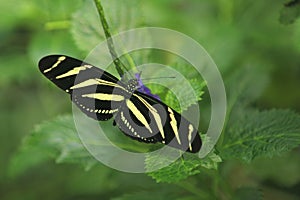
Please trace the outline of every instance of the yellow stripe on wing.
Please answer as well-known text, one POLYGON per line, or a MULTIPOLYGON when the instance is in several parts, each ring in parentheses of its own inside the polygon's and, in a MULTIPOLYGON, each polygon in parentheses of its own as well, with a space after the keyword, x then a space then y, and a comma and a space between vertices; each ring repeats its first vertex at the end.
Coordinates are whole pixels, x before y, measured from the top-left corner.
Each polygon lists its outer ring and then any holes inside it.
POLYGON ((147 121, 143 115, 134 104, 133 102, 128 99, 126 101, 127 108, 128 107, 139 121, 148 129, 151 134, 152 132, 152 131, 147 121))
POLYGON ((176 120, 173 112, 171 108, 169 106, 168 109, 169 115, 171 119, 170 124, 172 128, 177 140, 180 145, 181 143, 179 136, 177 125, 177 120, 176 120))
POLYGON ((189 128, 188 126, 189 130, 188 136, 189 148, 191 152, 192 150, 192 145, 191 147, 192 139, 192 133, 194 129, 192 124, 189 124, 189 128))
POLYGON ((82 97, 86 97, 96 99, 103 101, 122 101, 124 100, 124 96, 115 94, 98 93, 97 93, 94 93, 90 94, 86 94, 82 95, 82 97))
POLYGON ((46 73, 50 71, 54 68, 58 66, 61 62, 65 60, 67 58, 64 56, 62 56, 58 58, 57 62, 53 65, 51 65, 53 66, 49 68, 44 70, 43 73, 46 73))
POLYGON ((165 139, 165 136, 161 120, 160 116, 157 110, 152 106, 144 99, 136 94, 132 94, 136 97, 148 108, 151 114, 152 114, 157 125, 163 139, 165 139))
POLYGON ((87 69, 92 68, 92 66, 90 65, 85 65, 77 67, 76 67, 69 71, 56 77, 56 79, 59 79, 74 75, 76 75, 81 71, 83 71, 87 69))
POLYGON ((77 84, 71 87, 70 89, 76 89, 85 87, 93 85, 103 85, 108 86, 121 88, 121 89, 125 90, 124 87, 121 86, 116 83, 100 79, 96 78, 97 79, 89 79, 80 83, 77 84))

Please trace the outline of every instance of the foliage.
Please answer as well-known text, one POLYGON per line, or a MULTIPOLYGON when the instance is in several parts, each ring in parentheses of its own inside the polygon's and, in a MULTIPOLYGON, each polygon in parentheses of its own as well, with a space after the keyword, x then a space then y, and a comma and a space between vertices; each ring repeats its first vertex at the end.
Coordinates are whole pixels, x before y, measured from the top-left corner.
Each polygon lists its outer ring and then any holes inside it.
POLYGON ((96 164, 96 161, 83 146, 77 134, 76 135, 76 130, 72 116, 61 116, 53 120, 36 126, 35 130, 23 141, 22 148, 18 154, 14 158, 12 165, 12 170, 16 170, 12 173, 19 173, 18 170, 24 170, 32 165, 45 160, 45 155, 50 157, 55 158, 57 163, 73 163, 83 165, 85 169, 89 169, 96 164), (27 159, 28 157, 33 159, 27 159))
MULTIPOLYGON (((218 65, 225 83, 228 103, 226 121, 222 135, 214 150, 204 158, 200 159, 197 155, 186 153, 170 165, 155 172, 150 169, 156 166, 158 161, 167 162, 169 158, 158 155, 147 156, 145 163, 146 170, 151 171, 145 175, 129 174, 115 171, 102 165, 90 155, 79 139, 70 111, 69 97, 41 77, 36 66, 39 59, 46 54, 59 53, 81 58, 105 39, 93 1, 46 1, 29 0, 25 2, 13 0, 2 1, 0 5, 3 10, 0 21, 3 26, 0 32, 1 41, 0 66, 1 111, 0 116, 1 133, 0 138, 0 164, 3 169, 0 173, 0 199, 36 199, 42 196, 46 199, 123 199, 245 199, 299 199, 300 195, 298 191, 300 181, 299 170, 300 122, 299 91, 299 65, 300 39, 299 13, 300 4, 298 0, 282 2, 266 1, 188 1, 171 0, 135 1, 102 1, 112 34, 145 25, 166 27, 186 33, 204 46, 218 65)), ((151 84, 146 85, 165 102, 179 112, 188 110, 190 106, 197 104, 201 105, 201 132, 205 132, 206 122, 209 118, 210 103, 205 81, 197 77, 188 63, 176 60, 170 55, 158 52, 146 51, 131 53, 121 58, 127 65, 154 62, 167 64, 183 74, 189 81, 195 93, 196 98, 189 96, 188 89, 174 83, 174 91, 183 90, 176 100, 174 93, 158 85, 151 84)), ((102 124, 109 132, 108 137, 118 146, 126 150, 144 152, 161 146, 143 144, 129 139, 108 121, 102 124)), ((151 40, 148 34, 126 41, 131 44, 145 40, 151 40)), ((101 141, 96 141, 95 145, 101 145, 101 141)))
MULTIPOLYGON (((175 183, 190 176, 200 173, 203 168, 217 170, 218 163, 221 162, 221 158, 214 153, 211 153, 203 159, 199 159, 198 155, 193 155, 187 154, 183 155, 178 159, 172 163, 168 166, 158 170, 148 173, 153 178, 158 182, 175 183)), ((152 171, 151 169, 155 169, 157 164, 158 159, 161 163, 168 162, 169 156, 157 154, 153 156, 149 156, 146 160, 146 166, 147 170, 152 171)))
POLYGON ((297 114, 288 110, 273 110, 260 112, 255 110, 256 111, 249 111, 231 126, 226 130, 226 138, 222 147, 221 152, 223 158, 234 158, 243 160, 249 162, 255 158, 261 156, 267 156, 271 157, 290 150, 300 145, 300 116, 297 114))
POLYGON ((294 22, 295 22, 296 19, 299 18, 300 14, 300 1, 298 0, 292 0, 288 2, 284 5, 284 7, 281 12, 280 18, 280 22, 283 24, 290 24, 294 22))
POLYGON ((165 101, 169 103, 167 104, 172 107, 175 110, 180 113, 183 111, 188 109, 188 108, 202 99, 202 95, 204 94, 203 89, 205 87, 206 83, 203 81, 201 82, 200 80, 194 79, 190 79, 189 82, 192 88, 195 92, 195 94, 190 93, 188 89, 190 88, 181 87, 180 89, 180 93, 179 94, 175 96, 171 91, 172 90, 168 90, 165 97, 165 101), (177 97, 180 101, 180 103, 177 99, 177 97))
MULTIPOLYGON (((71 31, 74 37, 75 41, 79 48, 83 50, 88 52, 100 43, 100 42, 105 40, 105 36, 100 24, 98 14, 95 6, 93 1, 85 1, 81 7, 74 14, 72 18, 72 27, 71 31)), ((108 19, 109 26, 111 27, 114 32, 112 33, 117 33, 131 28, 135 28, 139 26, 142 22, 142 14, 139 8, 139 3, 135 0, 127 2, 121 2, 116 0, 108 1, 103 1, 103 6, 106 10, 105 11, 106 16, 108 19)))

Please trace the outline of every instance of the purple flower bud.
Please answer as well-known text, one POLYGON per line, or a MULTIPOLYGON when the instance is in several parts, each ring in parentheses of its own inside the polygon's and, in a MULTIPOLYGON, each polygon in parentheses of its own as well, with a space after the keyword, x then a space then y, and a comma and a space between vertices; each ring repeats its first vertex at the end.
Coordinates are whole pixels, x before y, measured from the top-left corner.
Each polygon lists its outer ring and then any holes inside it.
POLYGON ((137 79, 138 85, 138 91, 148 95, 158 100, 160 100, 159 96, 151 93, 151 90, 143 84, 141 79, 140 77, 140 73, 136 73, 138 74, 135 74, 135 78, 137 79))

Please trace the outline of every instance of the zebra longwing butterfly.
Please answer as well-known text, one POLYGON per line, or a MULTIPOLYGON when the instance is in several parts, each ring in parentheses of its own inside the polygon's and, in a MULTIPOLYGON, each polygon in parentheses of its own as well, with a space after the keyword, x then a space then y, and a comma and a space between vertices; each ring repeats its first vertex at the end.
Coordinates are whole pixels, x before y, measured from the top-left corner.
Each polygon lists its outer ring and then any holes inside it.
POLYGON ((127 82, 121 81, 111 74, 85 62, 63 55, 50 55, 43 58, 39 61, 39 69, 47 78, 71 96, 71 100, 79 107, 79 109, 89 117, 100 121, 107 120, 114 117, 114 123, 125 135, 141 142, 150 143, 154 143, 159 142, 184 151, 195 153, 200 150, 202 143, 197 130, 191 123, 173 109, 157 99, 149 95, 138 91, 137 88, 138 83, 136 79, 132 79, 127 82))

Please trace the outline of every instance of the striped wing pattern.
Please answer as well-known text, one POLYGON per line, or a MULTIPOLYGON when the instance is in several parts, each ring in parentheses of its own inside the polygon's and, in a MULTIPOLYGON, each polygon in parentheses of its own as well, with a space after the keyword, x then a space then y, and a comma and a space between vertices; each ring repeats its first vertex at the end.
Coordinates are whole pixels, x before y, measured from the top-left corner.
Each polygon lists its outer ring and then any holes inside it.
POLYGON ((39 63, 39 69, 44 75, 61 89, 70 94, 72 101, 88 116, 97 120, 107 120, 113 117, 115 122, 121 131, 126 135, 141 142, 152 143, 160 142, 182 150, 195 153, 199 151, 201 147, 201 140, 197 130, 190 122, 174 110, 158 100, 150 96, 129 88, 129 85, 119 81, 116 77, 94 66, 79 60, 63 55, 50 55, 41 59, 39 63))
POLYGON ((72 100, 81 110, 83 112, 90 117, 97 120, 107 120, 113 117, 113 114, 118 111, 120 103, 124 98, 113 94, 125 89, 118 83, 118 79, 112 75, 96 67, 76 59, 67 56, 51 55, 41 59, 39 63, 39 69, 44 75, 61 89, 70 94, 72 100))
POLYGON ((125 100, 124 104, 116 115, 115 118, 116 123, 121 130, 132 138, 139 141, 149 143, 160 142, 181 150, 195 153, 199 151, 201 147, 201 140, 197 130, 192 124, 181 115, 167 105, 150 96, 137 91, 136 90, 130 98, 125 100))

